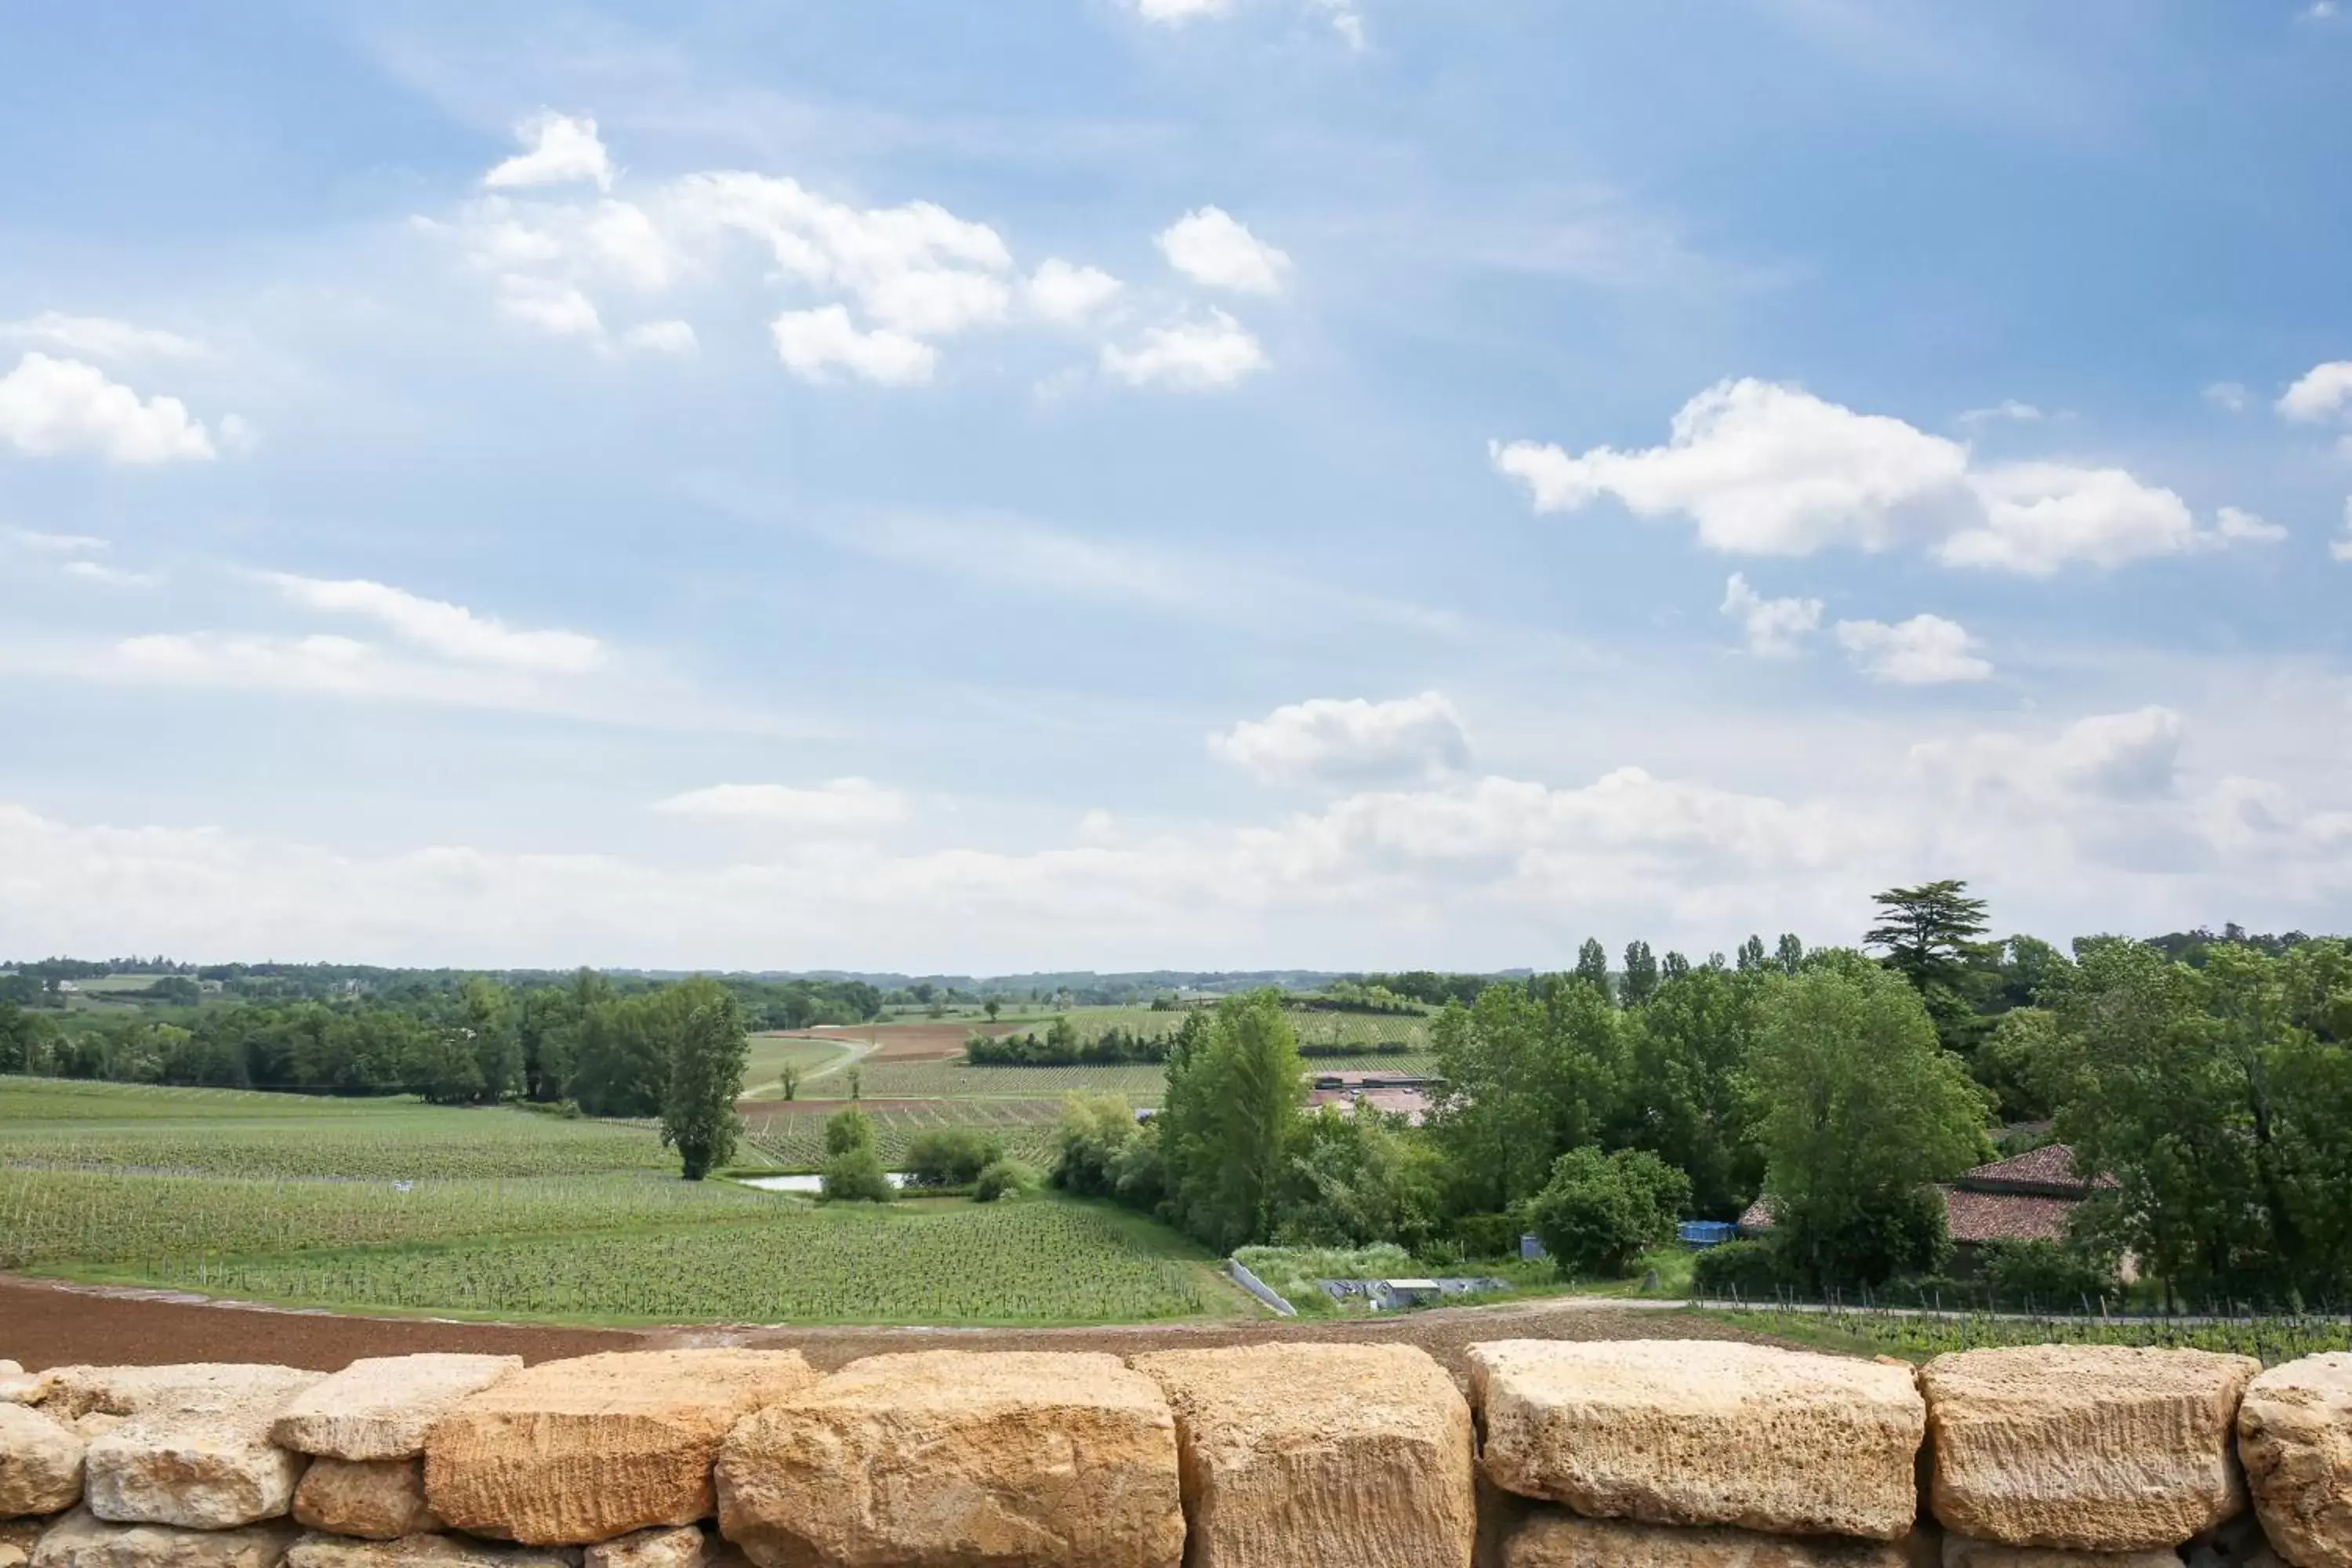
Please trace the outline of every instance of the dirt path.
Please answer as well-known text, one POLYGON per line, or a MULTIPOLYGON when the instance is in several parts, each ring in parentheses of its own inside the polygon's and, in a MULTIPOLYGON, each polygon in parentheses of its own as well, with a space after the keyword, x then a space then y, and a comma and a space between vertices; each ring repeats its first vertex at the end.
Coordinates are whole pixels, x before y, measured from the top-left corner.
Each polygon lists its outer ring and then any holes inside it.
POLYGON ((777 1328, 712 1326, 611 1330, 360 1317, 215 1302, 181 1293, 68 1286, 0 1275, 0 1354, 34 1370, 72 1363, 148 1364, 196 1361, 268 1362, 331 1371, 361 1357, 432 1351, 468 1351, 519 1354, 533 1362, 605 1351, 706 1345, 799 1348, 820 1368, 830 1369, 866 1355, 922 1348, 1099 1350, 1123 1354, 1160 1348, 1202 1348, 1283 1340, 1416 1343, 1461 1374, 1463 1350, 1471 1343, 1501 1339, 1763 1338, 1682 1312, 1599 1301, 1558 1299, 1471 1309, 1442 1309, 1380 1321, 1150 1324, 1030 1330, 845 1327, 777 1328))

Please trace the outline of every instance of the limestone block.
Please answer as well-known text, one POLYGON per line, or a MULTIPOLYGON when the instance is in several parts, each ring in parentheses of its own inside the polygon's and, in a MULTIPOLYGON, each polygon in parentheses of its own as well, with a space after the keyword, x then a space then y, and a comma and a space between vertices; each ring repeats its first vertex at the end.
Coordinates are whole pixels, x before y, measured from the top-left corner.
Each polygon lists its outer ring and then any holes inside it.
POLYGON ((296 1489, 291 1510, 296 1521, 312 1531, 384 1541, 439 1531, 441 1522, 425 1501, 422 1459, 354 1460, 323 1458, 313 1459, 296 1489))
POLYGON ((1942 1568, 2180 1568, 2181 1559, 2174 1551, 2162 1549, 2121 1552, 2085 1552, 2055 1548, 2013 1547, 1949 1533, 1943 1538, 1942 1568))
POLYGON ((32 1555, 30 1568, 278 1568, 296 1533, 291 1524, 280 1521, 233 1529, 201 1531, 153 1524, 113 1524, 97 1519, 86 1510, 77 1510, 58 1521, 42 1536, 32 1555))
POLYGON ((37 1541, 49 1523, 47 1520, 26 1519, 0 1521, 0 1568, 26 1568, 37 1541))
POLYGON ((1932 1434, 1931 1507, 1947 1530, 1990 1543, 2113 1552, 2176 1547, 2246 1508, 2247 1491, 2230 1442, 2242 1394, 2261 1366, 2254 1359, 2195 1351, 2048 1345, 1969 1352, 1937 1357, 1922 1371, 1932 1434))
POLYGON ((348 1460, 386 1460, 420 1457, 431 1426, 466 1397, 488 1387, 524 1364, 519 1356, 430 1353, 356 1361, 302 1393, 288 1405, 272 1427, 272 1440, 298 1452, 348 1460))
POLYGON ((1913 1530, 1917 1513, 1916 1463, 1925 1426, 1925 1407, 1907 1368, 1734 1342, 1692 1341, 1591 1342, 1521 1341, 1474 1345, 1469 1352, 1473 1395, 1485 1423, 1485 1470, 1499 1487, 1566 1505, 1585 1516, 1675 1525, 1727 1525, 1780 1534, 1832 1534, 1895 1541, 1913 1530))
POLYGON ((1156 1383, 1105 1353, 931 1352, 878 1356, 854 1363, 802 1394, 743 1420, 727 1438, 716 1470, 721 1531, 761 1568, 890 1568, 915 1563, 971 1568, 1177 1568, 1185 1542, 1174 1419, 1156 1383))
POLYGON ((270 1424, 286 1401, 318 1381, 320 1374, 279 1366, 206 1363, 152 1369, 159 1376, 139 1385, 120 1425, 88 1445, 85 1491, 89 1511, 101 1521, 121 1523, 158 1523, 199 1530, 226 1530, 279 1517, 289 1510, 305 1460, 268 1442, 270 1424))
POLYGON ((82 1494, 86 1442, 71 1429, 28 1405, 0 1404, 0 1519, 60 1513, 78 1504, 82 1494))
POLYGON ((497 1544, 444 1534, 423 1533, 386 1542, 361 1541, 314 1532, 302 1536, 285 1555, 283 1568, 578 1568, 580 1559, 577 1548, 532 1548, 497 1544))
POLYGON ((1190 1568, 1468 1568, 1475 1543, 1473 1436, 1468 1406, 1449 1375, 1424 1352, 1407 1345, 1293 1344, 1141 1354, 1130 1364, 1159 1384, 1175 1415, 1190 1568))
POLYGON ((2238 1416, 2239 1450, 2256 1511, 2273 1549, 2294 1568, 2339 1568, 2352 1562, 2352 1354, 2335 1352, 2307 1357, 2265 1371, 2247 1385, 2238 1416))
POLYGON ((1773 1534, 1723 1527, 1681 1528, 1616 1520, 1593 1520, 1548 1509, 1529 1511, 1507 1536, 1501 1552, 1502 1568, 1927 1568, 1932 1558, 1922 1559, 1916 1542, 1773 1534))
POLYGON ((528 1367, 463 1400, 431 1430, 425 1452, 425 1490, 431 1508, 454 1529, 534 1544, 588 1544, 653 1526, 689 1524, 713 1512, 711 1466, 720 1442, 736 1420, 811 1385, 816 1378, 798 1352, 706 1349, 600 1354, 528 1367))
POLYGON ((698 1527, 686 1526, 641 1531, 586 1549, 584 1568, 705 1568, 709 1560, 705 1536, 698 1527))
POLYGON ((11 1359, 0 1358, 0 1377, 16 1376, 24 1374, 24 1369, 20 1363, 11 1359))

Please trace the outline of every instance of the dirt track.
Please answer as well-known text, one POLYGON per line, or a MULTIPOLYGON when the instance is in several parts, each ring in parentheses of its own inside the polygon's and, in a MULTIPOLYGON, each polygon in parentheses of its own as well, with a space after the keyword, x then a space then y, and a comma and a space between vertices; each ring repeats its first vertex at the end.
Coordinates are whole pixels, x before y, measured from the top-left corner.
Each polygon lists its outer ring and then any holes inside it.
POLYGON ((842 1327, 775 1329, 716 1327, 603 1330, 359 1317, 212 1303, 161 1292, 103 1291, 0 1276, 0 1354, 33 1370, 74 1363, 145 1364, 196 1361, 267 1362, 327 1370, 364 1356, 433 1351, 470 1351, 519 1354, 533 1362, 604 1351, 719 1344, 803 1349, 814 1364, 829 1369, 866 1355, 919 1348, 1100 1350, 1123 1354, 1157 1348, 1200 1348, 1285 1340, 1417 1342, 1460 1373, 1462 1352, 1470 1343, 1502 1339, 1743 1338, 1738 1330, 1675 1311, 1641 1310, 1551 1300, 1476 1309, 1441 1309, 1382 1321, 1139 1325, 1076 1329, 986 1330, 842 1327))

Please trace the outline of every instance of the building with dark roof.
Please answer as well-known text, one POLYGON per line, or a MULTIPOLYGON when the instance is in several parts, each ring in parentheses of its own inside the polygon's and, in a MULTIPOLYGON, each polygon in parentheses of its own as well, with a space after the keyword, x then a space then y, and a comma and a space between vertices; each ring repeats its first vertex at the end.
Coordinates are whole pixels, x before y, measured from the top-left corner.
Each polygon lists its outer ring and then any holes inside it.
MULTIPOLYGON (((2073 1212, 2095 1190, 2116 1186, 2115 1178, 2105 1173, 2086 1181, 2077 1170, 2070 1147, 2053 1144, 1974 1168, 1938 1188, 1945 1197, 1948 1232, 1955 1245, 1967 1249, 1991 1241, 2063 1240, 2073 1212)), ((1743 1236, 1757 1236, 1770 1228, 1774 1219, 1767 1200, 1760 1198, 1740 1215, 1738 1227, 1743 1236)))

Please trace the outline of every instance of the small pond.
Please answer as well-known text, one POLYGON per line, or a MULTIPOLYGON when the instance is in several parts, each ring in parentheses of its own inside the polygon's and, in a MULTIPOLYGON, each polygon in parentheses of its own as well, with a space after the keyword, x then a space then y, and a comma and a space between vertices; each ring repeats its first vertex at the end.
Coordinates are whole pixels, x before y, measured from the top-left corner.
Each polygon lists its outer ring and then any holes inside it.
MULTIPOLYGON (((816 1174, 787 1174, 780 1175, 739 1178, 740 1184, 766 1191, 814 1194, 822 1191, 822 1177, 816 1174)), ((905 1188, 909 1179, 906 1172, 887 1172, 887 1179, 894 1187, 905 1188)))

